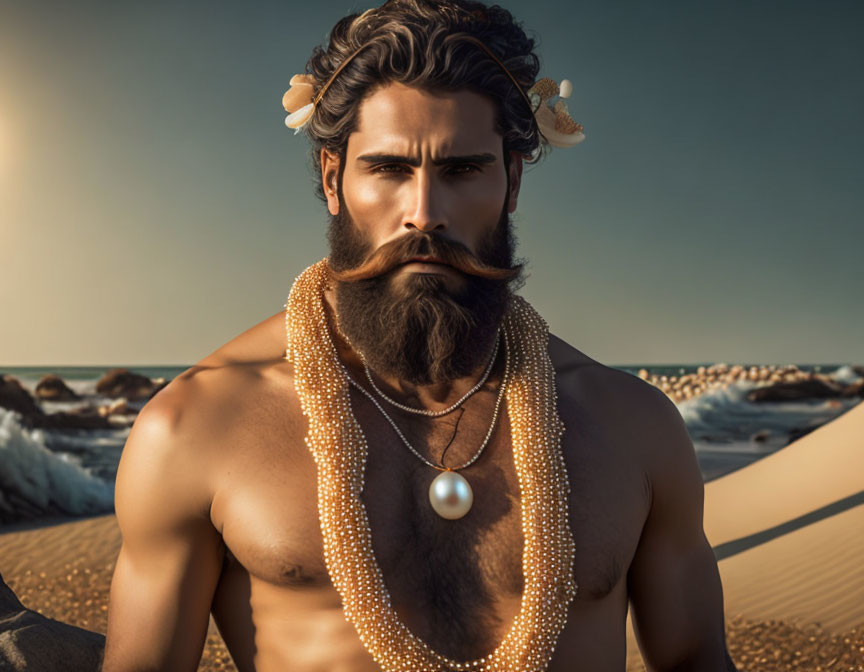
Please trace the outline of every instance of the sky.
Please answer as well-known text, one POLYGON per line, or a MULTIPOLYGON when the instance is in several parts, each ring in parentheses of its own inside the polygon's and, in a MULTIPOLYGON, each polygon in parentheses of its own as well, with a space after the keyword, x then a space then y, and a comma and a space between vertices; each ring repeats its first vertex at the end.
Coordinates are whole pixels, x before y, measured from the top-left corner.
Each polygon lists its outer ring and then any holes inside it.
MULTIPOLYGON (((525 173, 515 222, 520 256, 528 259, 528 279, 522 293, 548 321, 552 331, 600 362, 612 365, 715 362, 808 363, 864 363, 864 262, 864 123, 864 2, 774 0, 689 2, 509 0, 502 2, 538 41, 542 76, 573 81, 570 111, 585 127, 586 140, 576 148, 556 150, 525 173)), ((375 5, 355 2, 239 2, 0 0, 0 365, 190 365, 257 322, 281 310, 296 274, 326 254, 326 211, 314 195, 307 142, 285 127, 281 95, 338 18, 375 5)))

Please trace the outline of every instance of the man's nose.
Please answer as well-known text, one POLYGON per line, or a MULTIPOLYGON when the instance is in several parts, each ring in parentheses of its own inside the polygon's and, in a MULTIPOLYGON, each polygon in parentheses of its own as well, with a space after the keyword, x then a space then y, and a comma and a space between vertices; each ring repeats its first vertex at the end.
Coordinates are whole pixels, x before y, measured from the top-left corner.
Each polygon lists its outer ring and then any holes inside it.
POLYGON ((444 196, 435 176, 422 169, 418 169, 415 174, 415 178, 410 186, 412 202, 406 208, 403 226, 407 229, 414 229, 424 232, 444 232, 448 227, 448 222, 445 210, 445 201, 444 196))

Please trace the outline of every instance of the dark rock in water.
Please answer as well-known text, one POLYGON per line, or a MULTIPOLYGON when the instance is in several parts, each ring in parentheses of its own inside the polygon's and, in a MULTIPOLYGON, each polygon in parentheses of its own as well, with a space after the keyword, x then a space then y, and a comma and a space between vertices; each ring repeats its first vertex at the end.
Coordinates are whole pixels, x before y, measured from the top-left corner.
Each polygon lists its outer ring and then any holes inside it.
POLYGON ((754 389, 748 392, 747 399, 752 402, 777 401, 839 397, 843 395, 844 387, 838 384, 822 378, 813 377, 813 378, 792 382, 784 382, 754 389))
POLYGON ((105 639, 103 635, 47 618, 33 610, 25 608, 0 576, 0 669, 11 672, 28 671, 75 672, 95 672, 100 669, 104 651, 105 639))
POLYGON ((772 436, 772 432, 766 429, 762 429, 751 435, 751 441, 758 443, 763 443, 769 440, 772 436))
POLYGON ((154 391, 154 384, 148 377, 132 372, 124 368, 109 370, 97 383, 96 390, 101 395, 114 398, 124 397, 130 400, 138 400, 145 399, 154 391))
POLYGON ((24 418, 22 424, 30 428, 65 429, 106 429, 114 427, 107 418, 99 414, 97 409, 87 407, 81 409, 52 413, 30 418, 24 418))
MULTIPOLYGON (((29 429, 39 428, 56 429, 110 429, 118 426, 118 422, 112 422, 107 416, 111 413, 100 413, 98 408, 88 406, 72 410, 46 414, 19 381, 11 375, 0 375, 0 407, 16 412, 21 415, 21 425, 29 429)), ((147 399, 158 390, 149 378, 121 369, 115 369, 104 376, 99 382, 103 389, 98 392, 111 397, 125 396, 129 400, 147 399), (117 394, 125 390, 126 394, 117 394)), ((54 378, 58 382, 48 381, 44 387, 44 394, 40 393, 41 398, 54 401, 67 399, 56 396, 44 396, 51 394, 50 390, 65 390, 74 395, 74 391, 70 390, 60 378, 52 375, 44 377, 37 386, 37 391, 49 378, 54 378)), ((114 413, 129 412, 134 413, 137 409, 132 408, 114 413)))
POLYGON ((97 409, 87 407, 75 410, 46 414, 17 379, 9 375, 1 375, 0 380, 0 406, 20 414, 21 418, 21 425, 29 429, 39 428, 58 429, 105 429, 113 426, 107 419, 99 414, 97 409))
POLYGON ((36 397, 41 400, 60 401, 75 401, 80 399, 79 395, 67 386, 63 379, 54 374, 47 374, 40 379, 36 386, 35 391, 36 397))
POLYGON ((847 397, 860 397, 864 398, 864 380, 860 380, 846 386, 842 393, 842 396, 847 397))
POLYGON ((39 415, 44 414, 30 394, 15 377, 3 373, 0 377, 0 406, 19 413, 23 416, 39 415))
POLYGON ((94 408, 86 408, 70 411, 46 414, 17 379, 9 375, 1 375, 0 380, 0 406, 21 414, 21 425, 29 429, 38 428, 61 429, 101 429, 113 427, 106 418, 100 416, 94 408))
POLYGON ((860 366, 853 366, 852 369, 855 374, 863 378, 864 378, 864 365, 860 366))

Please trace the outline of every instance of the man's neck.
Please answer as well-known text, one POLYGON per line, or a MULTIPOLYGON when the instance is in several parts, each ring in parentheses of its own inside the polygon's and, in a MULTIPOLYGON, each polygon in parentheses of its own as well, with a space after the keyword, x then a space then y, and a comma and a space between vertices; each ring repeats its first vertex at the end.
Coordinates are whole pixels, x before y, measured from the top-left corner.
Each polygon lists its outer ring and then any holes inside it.
MULTIPOLYGON (((369 371, 379 389, 396 401, 411 406, 435 411, 453 404, 474 387, 481 378, 493 353, 491 348, 485 359, 480 363, 466 376, 429 384, 415 384, 384 372, 369 371)), ((336 326, 335 320, 337 315, 335 296, 332 290, 326 290, 325 294, 330 332, 340 358, 357 382, 366 380, 363 360, 336 326)), ((496 378, 494 369, 488 380, 496 378)))

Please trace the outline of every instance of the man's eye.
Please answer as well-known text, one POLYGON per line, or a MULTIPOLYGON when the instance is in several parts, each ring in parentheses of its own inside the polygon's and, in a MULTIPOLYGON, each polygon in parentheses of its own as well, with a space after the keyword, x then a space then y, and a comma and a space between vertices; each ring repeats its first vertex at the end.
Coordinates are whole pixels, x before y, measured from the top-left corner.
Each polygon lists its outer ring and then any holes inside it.
POLYGON ((474 173, 479 172, 480 168, 478 166, 471 164, 461 164, 452 167, 449 172, 450 174, 455 175, 466 175, 474 173))
POLYGON ((396 164, 385 164, 377 166, 373 169, 373 172, 384 173, 397 173, 403 171, 403 166, 396 164))
MULTIPOLYGON (((460 164, 448 168, 447 175, 467 175, 481 171, 478 166, 471 164, 460 164)), ((399 164, 382 164, 375 167, 371 170, 375 173, 396 174, 405 172, 405 167, 399 164)))

